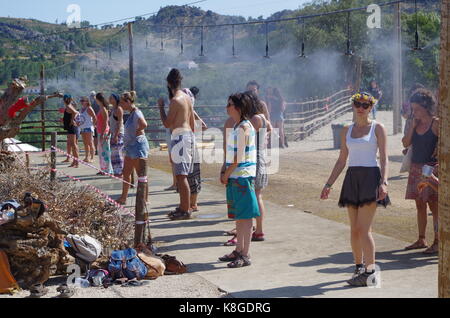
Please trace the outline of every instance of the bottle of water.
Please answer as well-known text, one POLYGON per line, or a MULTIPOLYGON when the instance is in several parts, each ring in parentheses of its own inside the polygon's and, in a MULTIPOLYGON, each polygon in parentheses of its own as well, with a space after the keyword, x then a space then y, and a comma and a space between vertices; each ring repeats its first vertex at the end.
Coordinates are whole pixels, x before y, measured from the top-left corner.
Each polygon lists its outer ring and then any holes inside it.
POLYGON ((88 280, 87 280, 79 277, 75 279, 75 286, 83 288, 87 288, 90 287, 90 284, 88 280))

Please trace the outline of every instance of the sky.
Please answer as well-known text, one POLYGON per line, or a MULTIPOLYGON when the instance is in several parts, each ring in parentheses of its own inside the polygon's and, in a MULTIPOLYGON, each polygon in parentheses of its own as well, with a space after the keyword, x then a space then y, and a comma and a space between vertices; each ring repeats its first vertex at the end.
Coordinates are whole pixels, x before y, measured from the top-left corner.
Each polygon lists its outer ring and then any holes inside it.
MULTIPOLYGON (((150 0, 129 0, 127 1, 119 0, 39 0, 41 1, 29 0, 13 1, 9 0, 0 0, 0 17, 31 18, 47 22, 55 23, 57 18, 59 23, 65 22, 71 14, 67 12, 69 5, 74 4, 78 5, 80 9, 81 21, 88 21, 92 24, 97 24, 144 14, 156 12, 162 7, 169 5, 181 5, 197 1, 195 0, 164 0, 160 1, 150 0)), ((233 15, 240 15, 246 17, 251 16, 255 18, 260 16, 267 17, 276 12, 286 9, 297 9, 302 5, 310 1, 303 0, 207 0, 194 5, 206 10, 210 10, 220 14, 233 15)))

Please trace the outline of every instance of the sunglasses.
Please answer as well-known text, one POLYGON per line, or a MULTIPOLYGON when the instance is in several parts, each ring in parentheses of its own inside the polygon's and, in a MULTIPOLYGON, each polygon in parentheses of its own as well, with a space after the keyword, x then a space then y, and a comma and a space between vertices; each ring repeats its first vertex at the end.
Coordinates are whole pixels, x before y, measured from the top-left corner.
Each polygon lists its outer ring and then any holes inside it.
POLYGON ((362 108, 367 109, 372 106, 371 105, 370 103, 363 103, 356 101, 354 103, 355 108, 357 108, 364 107, 362 108))

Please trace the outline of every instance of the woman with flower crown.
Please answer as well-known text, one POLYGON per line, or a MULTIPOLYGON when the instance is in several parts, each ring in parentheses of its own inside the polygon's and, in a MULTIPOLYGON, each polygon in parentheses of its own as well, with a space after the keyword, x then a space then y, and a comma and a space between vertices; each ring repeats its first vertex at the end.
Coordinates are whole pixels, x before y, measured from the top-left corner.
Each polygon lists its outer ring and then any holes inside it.
POLYGON ((327 199, 334 183, 346 166, 349 158, 349 166, 342 187, 339 202, 339 207, 347 207, 351 230, 351 243, 354 260, 356 267, 352 277, 347 284, 360 287, 369 285, 369 281, 373 284, 377 284, 377 276, 375 272, 375 245, 371 233, 371 229, 378 204, 386 207, 390 202, 387 192, 388 169, 387 136, 386 130, 382 124, 368 118, 377 100, 368 93, 359 93, 352 96, 352 105, 355 116, 354 123, 344 128, 341 134, 341 147, 339 157, 330 176, 321 193, 321 199, 327 199), (378 163, 377 158, 378 151, 380 159, 378 163))

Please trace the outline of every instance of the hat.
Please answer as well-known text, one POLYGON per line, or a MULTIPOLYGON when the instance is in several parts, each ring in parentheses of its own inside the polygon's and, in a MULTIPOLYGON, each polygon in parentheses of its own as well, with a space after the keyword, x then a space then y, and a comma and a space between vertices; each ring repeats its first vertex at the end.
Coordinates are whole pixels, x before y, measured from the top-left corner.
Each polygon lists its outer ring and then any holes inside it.
POLYGON ((97 94, 96 93, 95 91, 91 91, 90 95, 92 96, 97 94))
POLYGON ((69 94, 64 94, 63 99, 65 100, 70 99, 73 97, 69 94))

